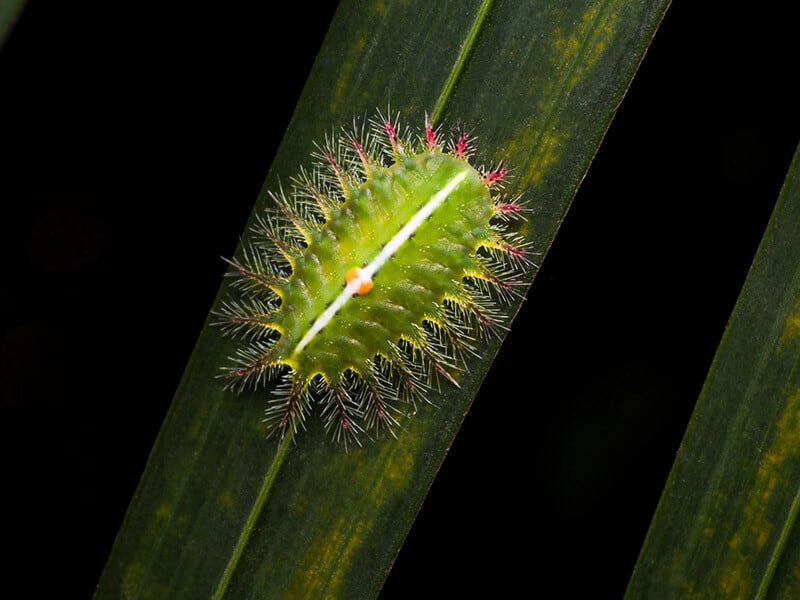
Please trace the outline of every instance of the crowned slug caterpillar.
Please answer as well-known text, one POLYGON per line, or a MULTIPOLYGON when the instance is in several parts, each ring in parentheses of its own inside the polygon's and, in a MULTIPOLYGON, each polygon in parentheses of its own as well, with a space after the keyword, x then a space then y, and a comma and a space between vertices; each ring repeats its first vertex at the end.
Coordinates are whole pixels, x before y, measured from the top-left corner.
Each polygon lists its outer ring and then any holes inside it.
POLYGON ((238 260, 231 260, 232 292, 219 313, 224 331, 243 341, 226 372, 235 384, 260 384, 275 377, 280 379, 266 410, 265 423, 281 436, 298 431, 313 408, 319 410, 334 440, 348 445, 366 432, 394 434, 406 412, 413 412, 419 402, 429 401, 441 379, 456 385, 467 354, 481 355, 483 341, 507 321, 503 309, 523 283, 530 264, 518 226, 525 219, 521 204, 498 193, 507 169, 497 168, 481 171, 470 165, 471 137, 464 132, 445 142, 427 120, 421 136, 399 128, 397 118, 378 116, 365 128, 327 139, 314 155, 318 163, 294 177, 290 191, 272 194, 275 207, 258 217, 238 260))

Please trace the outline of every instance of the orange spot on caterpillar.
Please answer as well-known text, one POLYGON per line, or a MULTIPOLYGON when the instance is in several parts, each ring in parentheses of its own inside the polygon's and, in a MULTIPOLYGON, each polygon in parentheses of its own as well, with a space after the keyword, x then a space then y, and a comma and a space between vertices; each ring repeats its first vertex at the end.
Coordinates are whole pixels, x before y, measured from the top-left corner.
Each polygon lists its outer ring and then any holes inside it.
POLYGON ((367 293, 372 290, 374 284, 371 278, 365 277, 361 268, 357 267, 353 267, 346 272, 345 277, 346 284, 349 286, 353 281, 358 281, 358 286, 354 293, 358 295, 362 295, 367 293))

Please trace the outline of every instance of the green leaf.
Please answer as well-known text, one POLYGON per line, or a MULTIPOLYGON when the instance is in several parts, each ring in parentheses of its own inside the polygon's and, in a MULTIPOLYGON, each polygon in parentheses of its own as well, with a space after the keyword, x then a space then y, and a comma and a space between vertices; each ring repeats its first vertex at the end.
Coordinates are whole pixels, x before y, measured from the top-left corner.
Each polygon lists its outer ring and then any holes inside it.
POLYGON ((800 282, 800 150, 799 146, 774 212, 705 383, 628 588, 627 598, 800 598, 800 530, 795 526, 800 506, 800 282))
MULTIPOLYGON (((204 327, 100 581, 96 597, 276 598, 375 597, 500 343, 488 343, 481 359, 472 362, 459 390, 445 385, 432 406, 424 406, 398 437, 375 440, 346 453, 329 440, 316 417, 294 443, 265 440, 261 417, 270 389, 238 394, 227 392, 215 377, 235 347, 216 328, 204 327)), ((422 123, 426 110, 435 122, 473 125, 484 165, 502 160, 515 172, 508 194, 522 194, 534 208, 528 233, 535 252, 544 255, 668 4, 667 0, 606 0, 590 2, 366 2, 349 0, 339 8, 258 201, 256 212, 271 203, 266 192, 294 175, 326 132, 388 105, 408 122, 422 123)))
POLYGON ((0 0, 0 49, 11 31, 25 4, 25 0, 0 0))

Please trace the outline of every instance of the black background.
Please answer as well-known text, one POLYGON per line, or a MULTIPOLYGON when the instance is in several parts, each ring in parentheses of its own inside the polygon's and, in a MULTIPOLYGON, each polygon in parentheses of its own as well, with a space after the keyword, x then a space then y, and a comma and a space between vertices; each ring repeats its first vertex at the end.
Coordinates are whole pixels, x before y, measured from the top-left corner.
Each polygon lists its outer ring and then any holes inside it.
MULTIPOLYGON (((334 8, 275 7, 262 3, 204 9, 195 4, 32 0, 0 53, 0 198, 3 253, 0 257, 0 395, 5 545, 14 554, 6 578, 21 584, 31 595, 90 596, 224 270, 220 256, 231 255, 331 17, 334 8)), ((798 8, 789 2, 761 2, 758 9, 738 10, 730 2, 675 1, 618 113, 517 321, 427 500, 384 588, 382 599, 454 597, 468 592, 559 589, 559 597, 620 598, 693 405, 766 223, 800 134, 800 98, 795 90, 798 8)))

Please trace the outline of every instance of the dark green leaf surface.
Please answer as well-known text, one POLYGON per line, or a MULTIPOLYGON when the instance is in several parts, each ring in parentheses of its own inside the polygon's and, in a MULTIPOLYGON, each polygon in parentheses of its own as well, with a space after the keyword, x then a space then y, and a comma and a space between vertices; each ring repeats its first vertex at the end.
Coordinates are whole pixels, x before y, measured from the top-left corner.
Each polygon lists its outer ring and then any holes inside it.
POLYGON ((753 265, 707 379, 669 479, 628 590, 627 598, 734 599, 738 598, 781 599, 800 598, 800 530, 795 526, 800 505, 800 274, 800 152, 799 148, 753 265))
MULTIPOLYGON (((315 416, 295 444, 265 440, 260 417, 270 390, 236 394, 225 391, 216 376, 235 346, 209 326, 202 332, 101 579, 96 597, 364 598, 376 595, 500 343, 486 345, 483 360, 473 362, 460 390, 444 386, 433 406, 424 406, 397 439, 379 439, 347 453, 330 441, 315 416)), ((509 194, 522 193, 534 209, 527 232, 536 253, 545 253, 669 2, 663 0, 572 2, 419 2, 345 2, 341 4, 264 187, 267 191, 295 174, 324 134, 388 104, 408 123, 421 124, 426 110, 436 122, 469 124, 479 137, 477 164, 506 163, 514 169, 509 194)), ((270 200, 263 191, 256 208, 262 209, 270 200)))

